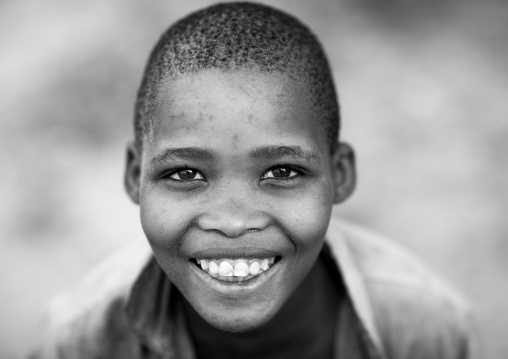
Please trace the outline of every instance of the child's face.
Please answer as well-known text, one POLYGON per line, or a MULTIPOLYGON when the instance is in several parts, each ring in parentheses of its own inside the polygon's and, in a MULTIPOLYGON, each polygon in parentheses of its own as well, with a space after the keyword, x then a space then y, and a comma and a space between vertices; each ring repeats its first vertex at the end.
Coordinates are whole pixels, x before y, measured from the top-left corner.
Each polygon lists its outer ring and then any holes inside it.
POLYGON ((331 154, 323 126, 319 126, 306 87, 283 75, 241 71, 229 73, 209 70, 190 75, 184 75, 163 85, 153 121, 153 128, 144 141, 142 154, 130 146, 127 170, 127 188, 133 199, 140 204, 142 226, 158 262, 170 279, 203 318, 220 329, 232 331, 245 331, 263 324, 275 314, 306 276, 321 250, 333 203, 343 200, 351 191, 352 155, 348 152, 345 156, 331 154), (204 259, 205 270, 196 263, 204 259))

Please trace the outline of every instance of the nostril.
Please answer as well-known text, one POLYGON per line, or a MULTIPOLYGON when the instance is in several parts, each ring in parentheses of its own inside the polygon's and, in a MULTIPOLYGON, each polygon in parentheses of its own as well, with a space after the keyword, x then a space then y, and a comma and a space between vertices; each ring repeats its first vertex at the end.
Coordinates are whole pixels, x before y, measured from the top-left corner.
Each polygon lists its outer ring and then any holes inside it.
POLYGON ((247 233, 252 233, 260 231, 267 227, 269 224, 269 218, 260 212, 242 211, 230 209, 226 210, 223 208, 212 212, 207 211, 196 219, 196 223, 199 228, 205 231, 218 232, 229 238, 235 238, 247 233))

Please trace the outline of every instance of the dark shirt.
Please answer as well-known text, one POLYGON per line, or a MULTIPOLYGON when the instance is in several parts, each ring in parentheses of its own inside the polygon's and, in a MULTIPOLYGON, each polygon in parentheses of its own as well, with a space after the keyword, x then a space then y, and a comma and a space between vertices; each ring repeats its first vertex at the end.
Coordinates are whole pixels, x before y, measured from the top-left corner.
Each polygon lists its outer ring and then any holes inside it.
MULTIPOLYGON (((326 237, 326 244, 323 255, 340 282, 344 284, 345 296, 338 305, 334 356, 341 359, 427 359, 432 358, 449 359, 472 358, 474 350, 468 309, 461 298, 437 277, 429 272, 418 259, 393 243, 359 228, 332 218, 326 237)), ((195 350, 185 321, 182 301, 176 300, 178 292, 154 260, 148 247, 140 241, 119 252, 91 273, 81 285, 70 293, 57 299, 51 309, 47 325, 33 358, 107 358, 111 359, 172 358, 195 358, 195 350)))

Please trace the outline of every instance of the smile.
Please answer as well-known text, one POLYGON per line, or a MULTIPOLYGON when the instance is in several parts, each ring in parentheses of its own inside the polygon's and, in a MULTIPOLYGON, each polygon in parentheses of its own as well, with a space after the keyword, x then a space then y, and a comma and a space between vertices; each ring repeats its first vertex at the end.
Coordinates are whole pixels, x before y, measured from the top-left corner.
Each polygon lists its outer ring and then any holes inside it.
POLYGON ((217 280, 225 282, 238 282, 247 281, 260 275, 263 273, 268 271, 279 261, 280 257, 272 257, 268 258, 233 259, 191 259, 201 270, 217 280))

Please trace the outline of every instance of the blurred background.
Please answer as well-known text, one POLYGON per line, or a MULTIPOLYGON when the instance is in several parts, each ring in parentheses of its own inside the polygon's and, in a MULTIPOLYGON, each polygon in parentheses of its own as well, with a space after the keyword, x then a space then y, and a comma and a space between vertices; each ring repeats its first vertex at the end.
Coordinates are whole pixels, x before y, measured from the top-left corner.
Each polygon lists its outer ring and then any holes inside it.
MULTIPOLYGON (((337 214, 370 228, 412 249, 467 297, 474 308, 485 355, 488 359, 508 358, 508 310, 508 70, 508 2, 501 0, 338 0, 309 1, 281 0, 268 2, 297 16, 317 33, 328 53, 341 99, 343 119, 342 138, 353 145, 357 152, 359 185, 354 197, 337 210, 337 214)), ((133 103, 146 58, 159 35, 170 23, 192 11, 208 5, 213 1, 123 0, 57 1, 0 0, 0 119, 0 258, 0 358, 23 358, 37 330, 43 311, 52 297, 73 285, 92 266, 128 241, 144 239, 138 220, 138 210, 125 196, 122 184, 125 142, 132 137, 133 103)))

